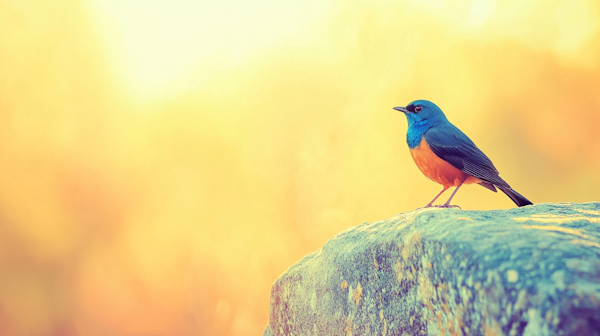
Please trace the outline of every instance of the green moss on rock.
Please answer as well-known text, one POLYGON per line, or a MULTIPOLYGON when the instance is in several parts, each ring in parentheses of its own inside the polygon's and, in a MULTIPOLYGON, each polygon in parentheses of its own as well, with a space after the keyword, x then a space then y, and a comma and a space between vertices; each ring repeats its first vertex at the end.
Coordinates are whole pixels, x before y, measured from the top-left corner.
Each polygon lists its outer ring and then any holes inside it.
POLYGON ((264 335, 572 335, 600 335, 600 203, 552 203, 505 210, 483 211, 467 211, 452 209, 423 209, 397 215, 389 219, 350 228, 333 237, 319 250, 309 255, 286 271, 273 285, 271 294, 270 323, 264 335))

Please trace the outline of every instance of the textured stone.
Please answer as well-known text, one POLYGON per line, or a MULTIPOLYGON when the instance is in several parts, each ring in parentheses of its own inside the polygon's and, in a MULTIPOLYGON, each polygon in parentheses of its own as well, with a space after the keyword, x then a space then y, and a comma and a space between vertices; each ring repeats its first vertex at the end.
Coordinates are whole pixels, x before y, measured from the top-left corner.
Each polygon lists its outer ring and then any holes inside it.
POLYGON ((466 211, 455 209, 423 209, 397 215, 389 219, 350 228, 333 237, 319 250, 309 255, 286 271, 273 285, 270 304, 270 322, 264 335, 569 335, 600 335, 600 203, 553 203, 506 210, 482 211, 466 211))

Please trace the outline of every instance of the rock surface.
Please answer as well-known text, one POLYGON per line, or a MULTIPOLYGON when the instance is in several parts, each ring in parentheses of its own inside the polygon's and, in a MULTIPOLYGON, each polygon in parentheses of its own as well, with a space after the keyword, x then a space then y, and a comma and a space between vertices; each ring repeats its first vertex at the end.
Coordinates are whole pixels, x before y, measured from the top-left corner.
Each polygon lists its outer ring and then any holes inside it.
POLYGON ((425 209, 397 215, 389 219, 350 228, 333 237, 319 250, 309 255, 286 271, 272 286, 270 305, 270 322, 264 335, 584 335, 600 335, 600 203, 552 203, 505 210, 483 211, 467 211, 451 209, 425 209))

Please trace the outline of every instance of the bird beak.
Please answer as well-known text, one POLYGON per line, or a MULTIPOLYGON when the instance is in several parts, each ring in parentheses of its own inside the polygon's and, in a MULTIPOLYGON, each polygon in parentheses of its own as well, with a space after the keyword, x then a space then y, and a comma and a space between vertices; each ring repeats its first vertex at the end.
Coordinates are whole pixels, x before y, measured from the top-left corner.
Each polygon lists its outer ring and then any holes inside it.
POLYGON ((392 109, 405 113, 405 114, 408 113, 410 112, 404 107, 395 107, 392 109))

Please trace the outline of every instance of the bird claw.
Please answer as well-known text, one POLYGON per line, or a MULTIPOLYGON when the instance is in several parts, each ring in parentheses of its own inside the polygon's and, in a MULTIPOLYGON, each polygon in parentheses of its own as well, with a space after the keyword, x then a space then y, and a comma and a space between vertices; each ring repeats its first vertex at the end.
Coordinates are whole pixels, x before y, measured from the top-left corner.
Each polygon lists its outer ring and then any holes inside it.
POLYGON ((453 205, 445 204, 443 205, 434 205, 431 207, 446 208, 456 208, 463 209, 459 206, 457 205, 453 205))
POLYGON ((414 210, 419 210, 429 208, 455 208, 462 209, 460 206, 456 205, 442 204, 444 205, 435 205, 427 204, 426 206, 420 207, 414 210))

